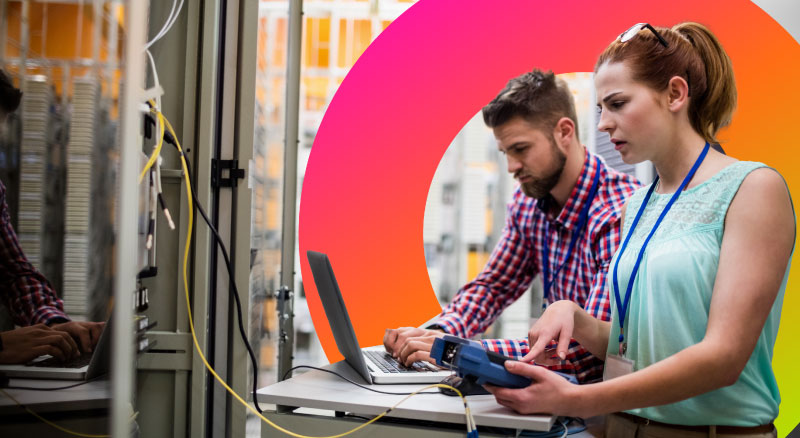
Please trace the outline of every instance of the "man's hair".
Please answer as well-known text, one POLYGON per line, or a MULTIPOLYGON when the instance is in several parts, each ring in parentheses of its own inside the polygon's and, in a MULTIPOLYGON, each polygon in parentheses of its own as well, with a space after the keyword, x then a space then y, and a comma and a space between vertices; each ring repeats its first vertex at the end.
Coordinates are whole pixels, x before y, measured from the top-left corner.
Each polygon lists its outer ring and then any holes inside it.
POLYGON ((564 80, 556 77, 552 71, 544 72, 535 68, 532 72, 526 73, 510 80, 502 91, 488 104, 482 110, 484 121, 488 127, 495 128, 508 122, 515 117, 521 117, 539 129, 552 130, 562 117, 568 117, 574 122, 577 139, 578 123, 573 96, 564 80))
POLYGON ((18 108, 21 101, 22 92, 14 86, 12 80, 6 73, 6 72, 0 69, 0 107, 4 112, 9 113, 13 112, 18 108))

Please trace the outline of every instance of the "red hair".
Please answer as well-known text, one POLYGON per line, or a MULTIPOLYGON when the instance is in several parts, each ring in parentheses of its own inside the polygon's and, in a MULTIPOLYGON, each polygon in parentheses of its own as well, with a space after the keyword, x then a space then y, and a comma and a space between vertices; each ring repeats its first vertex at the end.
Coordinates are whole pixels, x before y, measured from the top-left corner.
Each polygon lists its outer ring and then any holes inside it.
POLYGON ((634 80, 645 84, 656 91, 662 91, 666 89, 670 80, 676 76, 684 78, 689 85, 689 94, 690 98, 688 115, 693 128, 710 143, 718 143, 715 136, 720 129, 729 124, 736 106, 737 94, 731 60, 718 40, 709 29, 699 23, 685 22, 669 28, 654 27, 668 43, 667 47, 660 43, 654 33, 648 29, 643 29, 633 38, 624 43, 616 40, 609 45, 600 56, 595 67, 595 73, 606 63, 624 62, 632 71, 634 80))

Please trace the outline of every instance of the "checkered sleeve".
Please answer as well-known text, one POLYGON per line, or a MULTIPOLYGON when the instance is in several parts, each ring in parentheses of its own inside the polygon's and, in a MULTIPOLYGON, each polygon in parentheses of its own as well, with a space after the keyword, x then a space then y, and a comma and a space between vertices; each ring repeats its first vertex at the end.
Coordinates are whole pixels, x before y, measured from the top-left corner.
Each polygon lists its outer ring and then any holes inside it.
MULTIPOLYGON (((546 366, 548 369, 575 376, 579 383, 589 383, 598 381, 602 378, 603 362, 592 355, 586 350, 581 347, 575 340, 571 340, 565 360, 553 365, 546 366)), ((507 356, 515 360, 519 360, 530 351, 529 344, 527 339, 486 339, 481 341, 485 349, 507 356)))
POLYGON ((521 198, 522 194, 518 191, 508 208, 506 223, 502 234, 483 271, 472 281, 460 289, 450 304, 446 306, 436 323, 448 333, 461 337, 468 338, 482 332, 491 325, 503 310, 525 292, 538 271, 529 239, 524 239, 518 225, 524 216, 521 198))
MULTIPOLYGON (((596 268, 589 293, 584 305, 586 312, 598 319, 608 322, 611 318, 610 299, 607 283, 608 273, 612 258, 620 243, 620 208, 625 199, 636 187, 634 183, 626 183, 616 186, 617 190, 612 193, 611 203, 615 207, 606 209, 602 212, 596 212, 592 221, 595 225, 591 234, 592 253, 596 256, 594 261, 596 268)), ((604 363, 586 350, 573 339, 570 345, 564 365, 567 369, 554 368, 560 371, 570 372, 575 375, 580 383, 588 383, 602 380, 603 367, 604 363)))
POLYGON ((529 352, 529 348, 528 339, 485 339, 481 341, 485 349, 493 352, 498 353, 516 360, 520 360, 523 356, 529 352))
MULTIPOLYGON (((612 257, 620 243, 620 234, 618 209, 611 208, 597 214, 593 217, 591 237, 596 268, 589 293, 584 306, 585 310, 593 316, 605 321, 610 320, 610 301, 607 285, 608 271, 612 257)), ((573 339, 570 343, 565 360, 558 364, 547 366, 552 370, 574 375, 580 383, 591 383, 602 379, 603 362, 591 354, 573 339)), ((484 348, 518 360, 529 352, 528 339, 488 339, 482 341, 484 348)))
POLYGON ((16 325, 22 326, 70 320, 63 311, 63 304, 47 280, 27 259, 19 243, 16 233, 11 225, 9 212, 5 199, 6 187, 0 183, 0 295, 12 313, 13 321, 16 325))
POLYGON ((620 242, 619 217, 615 213, 612 217, 606 218, 597 232, 593 233, 593 239, 596 269, 589 294, 583 307, 588 313, 596 318, 606 321, 611 320, 610 299, 607 281, 611 260, 620 242))

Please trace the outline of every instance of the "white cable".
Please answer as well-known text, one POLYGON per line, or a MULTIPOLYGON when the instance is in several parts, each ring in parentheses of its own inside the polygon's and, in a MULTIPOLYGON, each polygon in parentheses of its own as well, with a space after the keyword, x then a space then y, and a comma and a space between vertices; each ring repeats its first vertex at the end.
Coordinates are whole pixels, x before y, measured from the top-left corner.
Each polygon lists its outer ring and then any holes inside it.
POLYGON ((177 2, 177 0, 173 0, 173 6, 169 16, 167 20, 162 28, 156 36, 151 41, 146 44, 145 49, 149 49, 153 44, 165 36, 169 31, 176 21, 181 11, 185 0, 181 0, 176 12, 175 12, 175 5, 177 2))
MULTIPOLYGON (((146 50, 146 54, 147 54, 150 62, 152 74, 153 75, 154 85, 156 89, 160 88, 160 83, 159 81, 155 63, 152 54, 149 50, 146 50)), ((159 94, 156 99, 156 108, 159 112, 161 109, 161 99, 159 94)), ((159 128, 158 121, 156 119, 156 127, 159 128)), ((157 132, 161 132, 158 130, 157 128, 157 132)))
MULTIPOLYGON (((161 168, 163 160, 161 156, 159 156, 156 162, 156 185, 158 196, 161 197, 162 201, 163 202, 162 186, 161 179, 161 168)), ((162 206, 162 210, 164 214, 168 224, 171 230, 175 230, 175 225, 170 213, 165 203, 162 206)))
POLYGON ((156 41, 162 37, 166 28, 168 28, 169 24, 172 20, 175 9, 178 0, 174 0, 169 14, 166 20, 159 31, 145 46, 145 51, 156 41))
POLYGON ((148 231, 146 241, 146 249, 151 250, 153 243, 153 227, 156 219, 157 213, 157 193, 155 185, 155 170, 151 168, 150 173, 150 188, 149 186, 150 194, 150 210, 148 226, 148 231))
POLYGON ((161 174, 160 170, 163 160, 164 159, 160 156, 157 158, 156 165, 157 170, 156 175, 156 185, 157 191, 160 195, 162 193, 161 174))

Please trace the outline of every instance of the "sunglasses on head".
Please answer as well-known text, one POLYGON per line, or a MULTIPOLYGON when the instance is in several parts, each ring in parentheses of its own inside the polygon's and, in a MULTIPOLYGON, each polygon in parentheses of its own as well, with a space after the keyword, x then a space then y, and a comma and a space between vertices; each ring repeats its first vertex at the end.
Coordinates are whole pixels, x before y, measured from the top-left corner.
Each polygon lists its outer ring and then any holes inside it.
POLYGON ((637 23, 623 33, 619 35, 618 40, 623 43, 627 42, 637 35, 642 29, 646 28, 653 32, 653 33, 661 44, 665 47, 668 47, 668 43, 655 28, 648 23, 637 23))

